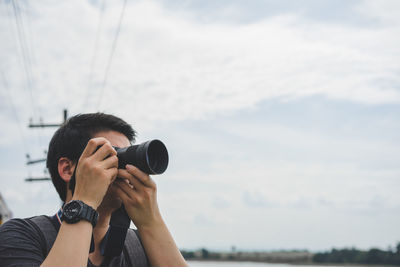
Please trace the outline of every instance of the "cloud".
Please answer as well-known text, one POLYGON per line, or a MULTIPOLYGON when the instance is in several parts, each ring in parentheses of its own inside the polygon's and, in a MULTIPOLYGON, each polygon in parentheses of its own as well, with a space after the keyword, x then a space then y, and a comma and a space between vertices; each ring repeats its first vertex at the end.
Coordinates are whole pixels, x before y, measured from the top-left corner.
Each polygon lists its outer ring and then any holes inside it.
POLYGON ((60 200, 51 182, 46 182, 28 183, 23 180, 26 178, 26 173, 24 169, 7 169, 2 165, 0 184, 1 192, 8 206, 13 213, 13 216, 18 217, 28 217, 40 214, 46 214, 50 216, 56 212, 60 205, 60 200))
POLYGON ((226 199, 222 197, 218 196, 213 199, 213 206, 218 209, 225 210, 225 209, 230 207, 231 206, 230 202, 226 199))
MULTIPOLYGON (((215 240, 214 246, 229 247, 240 239, 246 248, 305 247, 312 248, 346 244, 348 235, 356 233, 360 238, 354 243, 386 245, 398 231, 398 213, 391 212, 400 204, 398 189, 398 122, 396 105, 400 103, 399 52, 399 16, 396 2, 383 1, 380 7, 372 1, 362 1, 350 12, 371 22, 366 26, 337 21, 310 20, 305 12, 277 12, 257 19, 231 22, 238 6, 228 6, 221 20, 205 21, 188 9, 174 9, 155 1, 129 1, 101 104, 97 107, 106 66, 122 5, 121 1, 107 2, 91 81, 89 75, 100 12, 96 1, 72 1, 64 2, 20 2, 28 38, 33 52, 32 59, 34 82, 32 100, 26 84, 13 13, 8 1, 0 3, 0 69, 7 81, 28 145, 40 156, 53 130, 49 130, 42 139, 25 127, 36 105, 34 121, 41 115, 46 122, 62 121, 61 110, 66 107, 72 114, 100 109, 121 116, 140 130, 140 139, 162 136, 172 153, 169 171, 158 179, 160 206, 180 245, 193 246, 215 240), (385 232, 375 231, 375 224, 385 225, 385 232), (343 230, 337 237, 335 230, 325 234, 322 225, 326 229, 343 230), (380 210, 381 217, 366 220, 380 210), (195 223, 202 231, 192 231, 195 223), (341 104, 323 108, 333 102, 341 104), (349 109, 352 104, 360 110, 349 109), (262 108, 272 103, 269 109, 262 108)), ((26 185, 21 181, 26 172, 18 161, 20 173, 2 172, 1 187, 14 206, 15 215, 54 212, 59 200, 51 186, 26 185), (31 203, 36 203, 37 210, 26 210, 31 203)), ((16 154, 25 149, 12 150, 13 145, 20 138, 6 90, 1 86, 0 119, 5 126, 0 133, 0 152, 4 151, 1 166, 5 169, 14 168, 16 154)))
MULTIPOLYGON (((201 24, 189 13, 175 12, 153 1, 139 1, 128 4, 119 40, 100 108, 146 123, 162 120, 181 120, 206 117, 253 107, 265 99, 278 98, 284 101, 315 95, 323 95, 332 99, 342 99, 369 104, 400 103, 398 68, 399 54, 398 38, 399 25, 392 22, 397 18, 393 15, 375 28, 357 28, 339 24, 327 24, 308 21, 299 14, 277 15, 246 24, 230 24, 223 23, 201 24)), ((37 104, 41 109, 54 111, 50 118, 55 118, 62 107, 68 107, 73 113, 85 110, 95 110, 101 94, 100 90, 121 5, 116 2, 106 6, 94 72, 93 84, 88 83, 89 67, 93 54, 94 40, 99 14, 98 7, 83 1, 45 4, 31 3, 26 18, 32 37, 30 41, 35 52, 34 73, 37 81, 34 90, 37 104), (88 108, 84 106, 86 95, 90 95, 88 108)), ((23 93, 24 81, 18 61, 18 51, 12 25, 12 17, 2 16, 2 40, 2 67, 12 86, 23 93)), ((371 7, 371 1, 361 3, 360 8, 366 15, 375 14, 371 7)), ((23 114, 28 114, 29 105, 22 105, 29 101, 25 96, 17 104, 23 114)), ((2 10, 7 9, 7 3, 2 3, 2 10)), ((376 16, 385 17, 378 9, 376 16)))
POLYGON ((378 2, 371 0, 363 1, 363 3, 357 7, 358 12, 370 19, 374 19, 382 25, 392 25, 397 28, 399 26, 400 4, 397 0, 385 0, 378 3, 378 2))
POLYGON ((247 191, 245 191, 242 198, 245 205, 249 207, 256 207, 254 208, 266 207, 268 204, 268 202, 263 194, 262 194, 258 192, 253 192, 251 193, 247 191))

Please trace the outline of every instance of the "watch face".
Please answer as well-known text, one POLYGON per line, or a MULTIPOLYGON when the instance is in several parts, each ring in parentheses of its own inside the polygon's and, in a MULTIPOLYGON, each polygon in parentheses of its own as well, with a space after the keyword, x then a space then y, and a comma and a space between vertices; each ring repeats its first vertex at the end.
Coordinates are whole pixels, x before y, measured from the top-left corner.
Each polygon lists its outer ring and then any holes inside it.
POLYGON ((82 208, 82 206, 80 202, 76 201, 73 201, 69 203, 64 207, 63 215, 65 216, 65 220, 68 222, 74 222, 75 220, 78 221, 79 219, 79 215, 82 208))

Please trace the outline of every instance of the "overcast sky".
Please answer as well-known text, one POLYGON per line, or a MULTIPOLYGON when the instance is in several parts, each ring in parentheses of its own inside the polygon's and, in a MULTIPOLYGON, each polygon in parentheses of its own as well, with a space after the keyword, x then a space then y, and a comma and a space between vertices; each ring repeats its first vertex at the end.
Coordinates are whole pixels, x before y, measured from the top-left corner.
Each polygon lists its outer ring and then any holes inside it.
POLYGON ((315 250, 354 246, 362 248, 394 246, 400 239, 400 27, 400 1, 327 1, 308 0, 299 1, 177 0, 127 1, 118 40, 114 43, 124 1, 16 1, 16 6, 9 0, 0 2, 0 155, 0 191, 16 218, 55 213, 61 203, 50 182, 27 183, 23 180, 29 176, 43 176, 44 165, 26 166, 25 154, 29 153, 33 159, 41 158, 55 129, 27 129, 29 119, 53 123, 62 121, 62 109, 67 108, 70 115, 85 112, 103 111, 121 116, 139 132, 139 142, 154 138, 162 139, 170 150, 170 166, 166 173, 155 178, 159 188, 159 203, 163 214, 180 248, 230 249, 233 244, 239 249, 282 249, 303 248, 315 250), (110 62, 113 42, 115 51, 110 62))

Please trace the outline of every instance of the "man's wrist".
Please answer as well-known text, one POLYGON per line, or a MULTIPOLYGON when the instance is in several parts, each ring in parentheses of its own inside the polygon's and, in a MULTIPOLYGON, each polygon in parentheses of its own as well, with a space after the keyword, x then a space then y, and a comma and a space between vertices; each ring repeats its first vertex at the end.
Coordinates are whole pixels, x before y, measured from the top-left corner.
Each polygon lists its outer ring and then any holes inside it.
POLYGON ((141 224, 137 225, 135 224, 139 232, 152 232, 158 229, 162 229, 162 228, 166 227, 166 225, 161 217, 155 219, 150 222, 148 222, 141 224))
POLYGON ((71 200, 77 200, 81 201, 95 210, 97 210, 98 206, 100 205, 98 204, 97 203, 97 202, 87 199, 83 197, 81 197, 78 195, 74 195, 71 200))

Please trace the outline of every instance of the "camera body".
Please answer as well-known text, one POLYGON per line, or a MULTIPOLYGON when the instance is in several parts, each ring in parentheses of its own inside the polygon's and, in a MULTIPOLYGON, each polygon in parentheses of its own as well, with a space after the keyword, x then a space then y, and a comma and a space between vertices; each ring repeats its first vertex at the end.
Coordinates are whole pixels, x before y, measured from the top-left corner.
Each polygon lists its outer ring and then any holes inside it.
MULTIPOLYGON (((155 140, 150 140, 143 143, 122 148, 114 147, 117 152, 118 162, 118 169, 124 169, 127 164, 130 164, 135 166, 144 172, 148 174, 162 174, 166 170, 168 166, 169 160, 168 152, 166 147, 160 140, 154 139, 155 140)), ((74 173, 70 181, 69 187, 73 195, 76 181, 75 178, 76 167, 74 173)))

